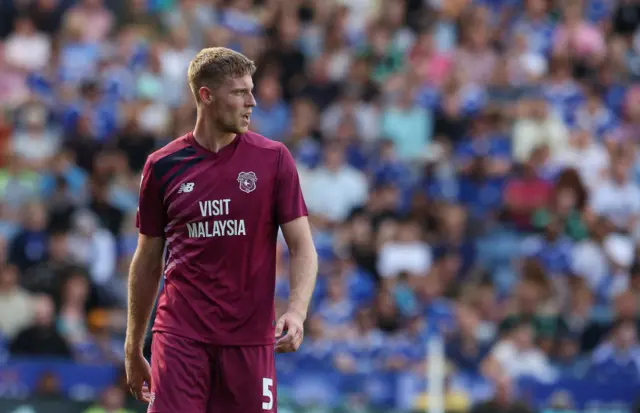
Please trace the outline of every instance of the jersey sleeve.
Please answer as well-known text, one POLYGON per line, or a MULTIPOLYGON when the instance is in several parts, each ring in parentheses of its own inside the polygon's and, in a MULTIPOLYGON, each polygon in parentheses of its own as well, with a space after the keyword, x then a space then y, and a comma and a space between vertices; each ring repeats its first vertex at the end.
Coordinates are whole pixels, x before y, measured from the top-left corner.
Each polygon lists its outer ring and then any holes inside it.
POLYGON ((291 154, 287 148, 283 146, 280 153, 276 183, 276 216, 278 225, 282 225, 302 216, 308 216, 307 207, 302 192, 297 168, 294 160, 291 154))
POLYGON ((153 166, 151 160, 148 158, 143 169, 140 186, 139 202, 136 220, 136 225, 141 234, 153 237, 163 237, 166 223, 161 191, 158 183, 153 173, 153 166))

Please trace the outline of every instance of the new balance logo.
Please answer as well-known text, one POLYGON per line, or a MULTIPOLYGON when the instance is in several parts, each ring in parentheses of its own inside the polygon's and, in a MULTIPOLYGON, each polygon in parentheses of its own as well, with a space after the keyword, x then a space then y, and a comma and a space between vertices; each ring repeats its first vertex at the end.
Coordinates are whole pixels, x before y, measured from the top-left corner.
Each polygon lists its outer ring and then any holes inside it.
POLYGON ((192 191, 194 187, 194 183, 192 182, 188 182, 190 183, 182 183, 179 188, 178 193, 187 193, 192 192, 192 191))

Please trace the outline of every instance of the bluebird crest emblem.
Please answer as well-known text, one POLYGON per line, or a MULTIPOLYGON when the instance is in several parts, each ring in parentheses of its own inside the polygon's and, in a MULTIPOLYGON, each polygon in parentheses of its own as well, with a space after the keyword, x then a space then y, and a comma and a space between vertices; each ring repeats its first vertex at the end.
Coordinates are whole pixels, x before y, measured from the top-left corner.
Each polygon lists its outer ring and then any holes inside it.
POLYGON ((237 181, 239 182, 239 186, 242 191, 246 193, 250 193, 256 189, 256 185, 257 179, 255 172, 240 172, 238 176, 237 181))

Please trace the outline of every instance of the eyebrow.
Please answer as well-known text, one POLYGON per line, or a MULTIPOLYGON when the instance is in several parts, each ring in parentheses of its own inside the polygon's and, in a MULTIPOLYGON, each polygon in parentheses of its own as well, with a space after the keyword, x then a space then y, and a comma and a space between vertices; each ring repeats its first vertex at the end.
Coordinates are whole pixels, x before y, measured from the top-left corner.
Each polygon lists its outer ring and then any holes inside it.
POLYGON ((236 88, 234 88, 233 87, 232 92, 246 91, 250 91, 254 89, 254 87, 240 87, 236 88))

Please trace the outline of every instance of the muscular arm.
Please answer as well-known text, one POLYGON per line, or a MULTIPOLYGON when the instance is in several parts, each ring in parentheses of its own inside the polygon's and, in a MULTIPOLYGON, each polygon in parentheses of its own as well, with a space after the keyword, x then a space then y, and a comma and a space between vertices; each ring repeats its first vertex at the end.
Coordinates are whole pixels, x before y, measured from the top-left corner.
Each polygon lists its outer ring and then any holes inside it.
POLYGON ((290 288, 289 311, 294 311, 306 318, 308 307, 314 290, 318 268, 318 260, 307 217, 300 217, 283 225, 282 229, 290 254, 290 288))
POLYGON ((164 238, 151 237, 140 234, 137 247, 131 264, 129 276, 128 309, 128 319, 125 348, 127 352, 135 352, 142 351, 144 337, 152 309, 157 293, 162 272, 162 256, 164 248, 164 238))

